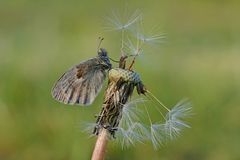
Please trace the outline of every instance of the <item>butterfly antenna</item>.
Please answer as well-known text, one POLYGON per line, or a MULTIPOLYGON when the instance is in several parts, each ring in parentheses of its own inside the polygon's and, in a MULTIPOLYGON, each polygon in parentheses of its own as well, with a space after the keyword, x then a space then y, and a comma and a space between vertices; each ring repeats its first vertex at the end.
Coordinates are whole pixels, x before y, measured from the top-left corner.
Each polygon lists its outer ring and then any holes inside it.
POLYGON ((114 62, 119 63, 120 61, 115 60, 109 57, 110 60, 114 62))
POLYGON ((99 51, 101 44, 104 39, 103 37, 99 37, 98 40, 99 40, 97 49, 97 53, 99 51))

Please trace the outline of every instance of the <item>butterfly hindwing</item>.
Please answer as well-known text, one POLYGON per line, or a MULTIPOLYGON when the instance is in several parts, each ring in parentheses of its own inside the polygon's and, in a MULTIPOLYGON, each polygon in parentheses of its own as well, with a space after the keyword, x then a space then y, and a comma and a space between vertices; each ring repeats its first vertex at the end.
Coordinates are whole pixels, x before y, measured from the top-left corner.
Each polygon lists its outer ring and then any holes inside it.
POLYGON ((106 66, 100 63, 98 58, 93 58, 91 59, 83 62, 73 67, 63 74, 60 78, 55 84, 52 90, 52 96, 58 101, 67 104, 91 105, 100 91, 102 87, 104 81, 106 77, 106 66))

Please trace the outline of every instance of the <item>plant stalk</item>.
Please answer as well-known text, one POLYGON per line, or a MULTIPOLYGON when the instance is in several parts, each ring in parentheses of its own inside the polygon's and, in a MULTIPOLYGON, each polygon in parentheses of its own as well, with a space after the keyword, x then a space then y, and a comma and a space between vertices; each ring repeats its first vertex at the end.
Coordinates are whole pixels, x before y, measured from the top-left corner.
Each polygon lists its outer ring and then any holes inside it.
POLYGON ((108 129, 107 131, 104 127, 99 133, 94 149, 91 160, 104 160, 106 150, 108 141, 108 129))

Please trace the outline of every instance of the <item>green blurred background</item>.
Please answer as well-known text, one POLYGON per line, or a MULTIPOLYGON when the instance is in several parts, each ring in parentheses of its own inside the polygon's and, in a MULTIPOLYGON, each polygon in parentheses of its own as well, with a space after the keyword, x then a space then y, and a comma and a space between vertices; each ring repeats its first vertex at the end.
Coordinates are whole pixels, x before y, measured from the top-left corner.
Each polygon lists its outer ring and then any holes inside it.
MULTIPOLYGON (((79 160, 90 159, 95 140, 88 135, 81 132, 80 125, 83 121, 94 122, 94 116, 99 110, 103 96, 103 91, 91 107, 70 107, 56 102, 51 98, 50 91, 55 80, 67 69, 73 65, 96 55, 97 37, 102 36, 106 37, 103 45, 115 60, 119 54, 119 39, 110 32, 103 32, 103 17, 112 10, 120 10, 127 5, 130 10, 140 9, 144 15, 144 22, 149 26, 157 24, 167 35, 167 41, 157 49, 146 51, 144 58, 138 61, 135 69, 140 73, 144 82, 150 90, 166 104, 171 106, 184 97, 188 97, 192 102, 195 115, 189 120, 192 128, 185 130, 181 137, 156 151, 150 144, 142 144, 123 150, 120 145, 110 142, 107 153, 107 159, 122 160, 134 159, 143 160, 147 159, 152 160, 240 160, 240 65, 240 2, 232 0, 206 0, 190 1, 184 0, 180 1, 174 0, 136 1, 113 1, 109 0, 97 1, 57 0, 0 0, 0 160, 79 160)), ((152 116, 158 117, 158 114, 152 116)))

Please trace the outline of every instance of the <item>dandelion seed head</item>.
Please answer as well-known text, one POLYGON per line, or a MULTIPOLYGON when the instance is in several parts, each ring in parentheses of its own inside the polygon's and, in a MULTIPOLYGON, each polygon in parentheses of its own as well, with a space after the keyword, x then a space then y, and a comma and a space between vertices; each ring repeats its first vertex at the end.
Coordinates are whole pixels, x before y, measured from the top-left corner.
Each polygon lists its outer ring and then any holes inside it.
MULTIPOLYGON (((148 100, 141 98, 130 101, 125 104, 122 110, 122 118, 119 125, 116 135, 117 139, 115 140, 121 145, 122 149, 127 148, 131 146, 135 146, 138 143, 144 143, 149 140, 152 144, 154 149, 158 149, 169 141, 174 140, 181 135, 182 130, 185 128, 191 128, 184 120, 186 118, 192 115, 191 108, 191 104, 188 100, 183 100, 178 103, 170 110, 166 113, 165 118, 164 116, 165 121, 152 123, 151 119, 149 124, 145 124, 143 120, 148 113, 144 113, 142 109, 140 108, 139 104, 146 102, 148 100)), ((85 122, 81 124, 83 125, 83 131, 93 136, 92 132, 96 124, 92 123, 85 122)))

